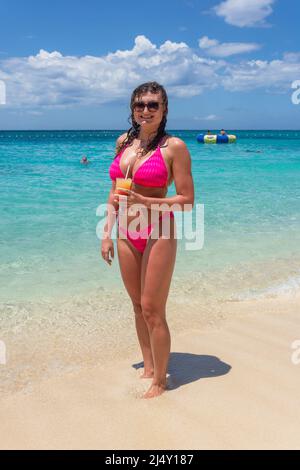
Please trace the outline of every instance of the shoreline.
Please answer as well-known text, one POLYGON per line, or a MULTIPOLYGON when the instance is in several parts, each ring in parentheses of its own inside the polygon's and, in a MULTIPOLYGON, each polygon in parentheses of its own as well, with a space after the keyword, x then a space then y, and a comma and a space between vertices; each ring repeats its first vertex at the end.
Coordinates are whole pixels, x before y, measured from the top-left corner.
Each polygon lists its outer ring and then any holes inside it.
POLYGON ((23 390, 1 399, 0 449, 151 449, 300 449, 298 427, 300 416, 298 397, 300 366, 292 363, 292 342, 300 338, 298 315, 300 304, 300 293, 271 298, 238 302, 222 302, 219 319, 184 332, 177 329, 173 334, 168 378, 169 390, 160 397, 149 400, 141 399, 141 394, 149 385, 149 380, 139 380, 141 361, 137 343, 124 357, 101 365, 86 366, 77 371, 46 379, 34 384, 31 389, 23 390))
MULTIPOLYGON (((102 286, 87 292, 48 299, 33 299, 29 301, 5 302, 0 303, 0 340, 5 342, 7 354, 7 363, 5 367, 0 366, 0 398, 33 386, 36 382, 72 371, 76 371, 86 367, 117 360, 127 356, 136 350, 137 342, 132 305, 123 285, 119 282, 117 288, 109 289, 102 286)), ((172 335, 177 335, 182 331, 219 326, 234 317, 236 310, 232 307, 235 303, 244 308, 247 301, 266 300, 286 295, 290 300, 300 292, 299 259, 297 257, 288 264, 286 259, 281 259, 280 263, 268 265, 269 274, 266 280, 266 265, 257 264, 254 268, 242 263, 234 267, 224 268, 221 272, 203 267, 191 277, 186 277, 180 269, 173 276, 167 304, 167 319, 172 335), (283 266, 290 266, 286 273, 283 266)))

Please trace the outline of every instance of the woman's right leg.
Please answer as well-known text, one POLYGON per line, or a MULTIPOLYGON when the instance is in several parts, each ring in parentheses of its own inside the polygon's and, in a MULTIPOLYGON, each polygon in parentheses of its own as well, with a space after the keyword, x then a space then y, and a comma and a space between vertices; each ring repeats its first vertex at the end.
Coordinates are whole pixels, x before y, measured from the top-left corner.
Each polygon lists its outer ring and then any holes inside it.
POLYGON ((132 245, 128 240, 117 238, 117 246, 120 269, 122 278, 126 289, 131 299, 133 306, 135 317, 135 324, 138 338, 142 353, 144 364, 144 373, 141 378, 153 377, 154 366, 149 333, 148 328, 143 315, 141 305, 141 272, 142 254, 132 246, 132 245))

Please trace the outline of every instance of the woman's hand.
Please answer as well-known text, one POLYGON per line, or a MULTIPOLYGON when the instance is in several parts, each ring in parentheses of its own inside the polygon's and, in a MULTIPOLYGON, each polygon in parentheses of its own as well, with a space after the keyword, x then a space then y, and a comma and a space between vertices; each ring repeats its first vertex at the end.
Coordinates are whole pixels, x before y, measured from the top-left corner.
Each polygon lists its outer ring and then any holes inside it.
POLYGON ((112 260, 114 257, 114 246, 113 242, 111 238, 104 238, 102 241, 101 253, 104 260, 106 262, 111 266, 112 262, 112 260), (112 259, 109 258, 111 257, 112 259))
POLYGON ((128 208, 133 205, 135 204, 146 205, 146 197, 140 194, 128 189, 123 189, 122 187, 122 192, 126 192, 127 196, 115 193, 114 196, 115 197, 114 202, 122 202, 122 197, 124 202, 127 201, 127 206, 128 208))

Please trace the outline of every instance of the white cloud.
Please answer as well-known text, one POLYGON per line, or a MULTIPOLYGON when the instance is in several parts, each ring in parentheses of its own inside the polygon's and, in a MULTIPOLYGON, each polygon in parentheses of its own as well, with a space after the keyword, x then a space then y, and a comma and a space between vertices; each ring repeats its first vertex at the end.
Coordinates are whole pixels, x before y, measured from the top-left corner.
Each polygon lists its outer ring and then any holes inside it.
POLYGON ((281 90, 290 90, 291 83, 296 79, 300 78, 300 53, 286 53, 281 60, 264 61, 260 60, 251 60, 237 65, 231 64, 225 72, 222 82, 224 87, 229 90, 236 91, 242 91, 251 90, 259 88, 276 91, 281 90))
POLYGON ((27 113, 34 116, 40 116, 44 114, 40 111, 34 110, 28 110, 27 113))
POLYGON ((218 41, 214 39, 210 39, 206 36, 203 36, 199 41, 199 47, 203 49, 209 49, 215 47, 219 44, 219 41, 218 41))
POLYGON ((8 105, 21 106, 53 106, 94 105, 126 98, 138 84, 151 80, 156 80, 167 87, 170 96, 180 97, 198 95, 204 90, 217 86, 219 82, 218 69, 225 65, 220 61, 200 57, 184 42, 177 43, 167 40, 159 48, 144 36, 136 36, 134 47, 130 50, 118 50, 101 57, 91 56, 78 57, 74 56, 64 56, 58 51, 49 52, 42 49, 37 55, 21 58, 11 58, 0 62, 0 79, 2 73, 7 85, 7 99, 8 105))
POLYGON ((219 119, 217 115, 213 114, 211 114, 207 116, 204 118, 204 120, 209 121, 214 121, 219 119))
POLYGON ((243 43, 235 42, 221 43, 215 39, 210 39, 206 36, 199 39, 199 47, 204 50, 205 50, 208 55, 216 57, 228 57, 234 55, 253 51, 258 49, 262 46, 256 43, 243 43))
POLYGON ((265 18, 273 13, 272 5, 275 0, 225 0, 213 8, 213 11, 219 16, 224 18, 226 22, 232 25, 240 27, 249 27, 266 25, 265 18))
POLYGON ((194 120, 201 121, 215 121, 220 119, 221 118, 214 114, 210 114, 204 117, 195 116, 194 119, 194 120))
MULTIPOLYGON (((168 40, 158 47, 144 36, 137 36, 132 50, 119 50, 100 57, 94 56, 65 56, 57 51, 50 52, 43 50, 34 56, 4 59, 0 60, 0 79, 6 84, 7 102, 6 108, 23 109, 30 109, 41 111, 46 107, 98 106, 104 103, 125 101, 129 103, 130 94, 137 85, 154 79, 166 87, 169 97, 185 98, 192 97, 221 86, 230 91, 255 89, 260 88, 272 91, 290 93, 290 85, 295 80, 300 79, 300 52, 288 52, 280 59, 271 61, 257 60, 234 62, 229 59, 215 59, 198 55, 193 49, 183 42, 177 43, 168 40)), ((217 40, 205 37, 200 40, 205 52, 211 53, 211 49, 220 48, 231 43, 220 44, 217 40)))

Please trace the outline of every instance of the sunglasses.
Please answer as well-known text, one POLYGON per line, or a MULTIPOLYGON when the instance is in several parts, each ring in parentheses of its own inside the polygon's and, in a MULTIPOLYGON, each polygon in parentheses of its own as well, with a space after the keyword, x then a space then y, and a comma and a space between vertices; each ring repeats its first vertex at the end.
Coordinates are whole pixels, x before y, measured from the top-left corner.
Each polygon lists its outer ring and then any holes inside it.
POLYGON ((157 111, 159 109, 160 103, 156 101, 150 101, 147 103, 142 102, 144 101, 138 101, 140 102, 135 102, 133 105, 133 109, 136 111, 144 111, 145 107, 151 112, 157 111))

